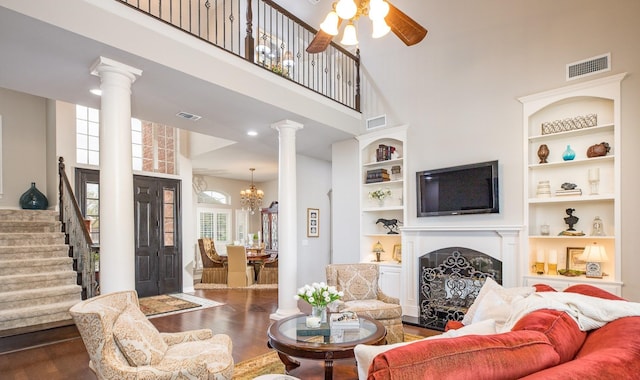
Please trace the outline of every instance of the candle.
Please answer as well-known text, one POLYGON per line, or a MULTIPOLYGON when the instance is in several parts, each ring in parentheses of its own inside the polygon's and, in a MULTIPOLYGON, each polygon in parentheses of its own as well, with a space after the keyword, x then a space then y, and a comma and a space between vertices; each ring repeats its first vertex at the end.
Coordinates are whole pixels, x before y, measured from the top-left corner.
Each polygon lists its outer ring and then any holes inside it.
POLYGON ((593 168, 588 170, 589 176, 589 181, 592 182, 599 181, 599 168, 593 168))
POLYGON ((536 262, 538 262, 543 263, 545 260, 544 250, 542 249, 538 249, 537 251, 536 262))
POLYGON ((557 264, 557 250, 553 249, 551 250, 550 250, 548 263, 553 264, 557 264))

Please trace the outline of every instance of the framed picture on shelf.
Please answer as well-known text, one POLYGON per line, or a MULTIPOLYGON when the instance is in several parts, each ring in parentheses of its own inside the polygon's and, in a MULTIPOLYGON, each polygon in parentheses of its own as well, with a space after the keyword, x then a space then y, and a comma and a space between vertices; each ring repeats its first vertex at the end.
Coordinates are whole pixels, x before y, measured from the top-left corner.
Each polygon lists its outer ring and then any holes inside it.
POLYGON ((392 259, 397 261, 399 263, 402 261, 401 244, 395 244, 393 247, 392 259))
POLYGON ((319 237, 319 209, 313 208, 307 208, 307 237, 319 237))
POLYGON ((584 247, 567 247, 566 252, 566 270, 571 270, 586 271, 586 262, 580 259, 584 251, 584 247))

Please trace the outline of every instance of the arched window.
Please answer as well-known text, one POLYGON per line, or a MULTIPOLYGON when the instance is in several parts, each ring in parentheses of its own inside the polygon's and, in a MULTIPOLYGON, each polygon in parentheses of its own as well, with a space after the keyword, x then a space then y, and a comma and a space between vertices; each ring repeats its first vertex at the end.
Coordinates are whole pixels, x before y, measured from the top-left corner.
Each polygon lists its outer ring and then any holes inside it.
POLYGON ((230 204, 230 200, 228 195, 218 191, 209 190, 205 190, 198 193, 198 203, 215 204, 221 204, 226 205, 230 204))

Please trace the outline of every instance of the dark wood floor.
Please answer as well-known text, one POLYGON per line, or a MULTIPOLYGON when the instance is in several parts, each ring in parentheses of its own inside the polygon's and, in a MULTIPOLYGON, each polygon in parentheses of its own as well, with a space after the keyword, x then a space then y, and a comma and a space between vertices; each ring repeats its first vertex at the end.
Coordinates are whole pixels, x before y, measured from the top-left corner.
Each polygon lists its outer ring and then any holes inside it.
MULTIPOLYGON (((236 363, 270 351, 266 343, 266 331, 271 322, 269 315, 277 310, 277 290, 267 289, 245 289, 221 290, 197 290, 194 295, 224 303, 222 306, 150 319, 161 332, 172 332, 203 328, 210 328, 215 333, 229 334, 233 342, 233 358, 236 363)), ((0 355, 0 378, 4 380, 13 379, 19 380, 42 379, 50 380, 65 379, 96 379, 88 366, 89 359, 81 339, 77 337, 60 342, 43 346, 0 355)), ((323 365, 321 361, 301 360, 302 365, 290 374, 305 380, 323 379, 323 365)), ((340 360, 334 364, 334 378, 342 380, 358 379, 354 360, 340 360)), ((422 336, 429 336, 439 333, 434 331, 406 325, 404 332, 422 336)), ((308 305, 301 302, 299 306, 303 312, 310 312, 308 305)))

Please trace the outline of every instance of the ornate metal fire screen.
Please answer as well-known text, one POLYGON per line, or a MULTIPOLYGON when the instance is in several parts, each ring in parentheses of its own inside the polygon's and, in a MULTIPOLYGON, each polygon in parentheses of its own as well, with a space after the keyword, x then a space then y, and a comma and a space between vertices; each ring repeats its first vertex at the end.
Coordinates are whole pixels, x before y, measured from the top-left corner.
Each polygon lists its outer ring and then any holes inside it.
POLYGON ((427 253, 419 258, 419 305, 420 313, 419 322, 423 327, 443 331, 448 320, 461 320, 468 309, 474 301, 487 277, 491 277, 498 283, 502 284, 502 262, 483 253, 470 249, 458 247, 450 247, 427 253))

